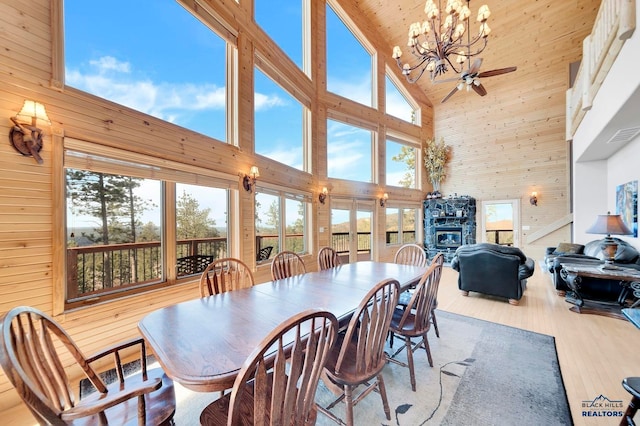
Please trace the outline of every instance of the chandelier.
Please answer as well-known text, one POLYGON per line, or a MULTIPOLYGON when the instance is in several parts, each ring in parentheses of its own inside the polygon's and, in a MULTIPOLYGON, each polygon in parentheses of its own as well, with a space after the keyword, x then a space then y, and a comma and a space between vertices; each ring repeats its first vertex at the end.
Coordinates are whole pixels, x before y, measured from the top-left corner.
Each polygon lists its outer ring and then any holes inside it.
POLYGON ((466 5, 464 0, 447 0, 446 6, 443 11, 439 0, 437 7, 433 0, 427 0, 425 6, 426 21, 410 24, 407 44, 411 52, 418 62, 413 66, 406 62, 403 64, 401 60, 402 52, 399 46, 394 47, 392 56, 396 61, 408 81, 414 84, 428 70, 432 81, 437 77, 447 72, 450 66, 456 73, 461 73, 465 62, 472 57, 481 53, 487 45, 487 38, 491 31, 486 21, 490 15, 490 11, 487 5, 480 6, 476 20, 480 23, 478 32, 472 37, 470 31, 470 20, 471 12, 468 6, 470 0, 466 0, 466 5), (454 61, 451 56, 456 56, 454 61))

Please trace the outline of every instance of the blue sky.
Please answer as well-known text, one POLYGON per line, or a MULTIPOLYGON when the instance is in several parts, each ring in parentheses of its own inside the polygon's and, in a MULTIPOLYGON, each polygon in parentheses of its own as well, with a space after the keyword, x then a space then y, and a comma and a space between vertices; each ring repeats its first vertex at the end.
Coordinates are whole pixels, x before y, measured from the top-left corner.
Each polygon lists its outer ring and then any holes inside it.
MULTIPOLYGON (((173 0, 112 0, 106 8, 102 3, 83 0, 65 0, 65 50, 66 84, 225 142, 225 42, 173 0)), ((255 78, 256 152, 302 170, 302 107, 294 98, 259 71, 255 78)), ((327 42, 328 86, 329 90, 371 106, 371 59, 331 9, 327 6, 327 42)), ((302 0, 257 0, 256 5, 256 20, 298 66, 302 66, 302 0)), ((354 167, 363 152, 370 151, 371 138, 368 131, 345 132, 344 126, 329 126, 329 138, 334 149, 329 151, 330 177, 369 181, 371 168, 354 167)), ((387 91, 387 112, 409 120, 406 102, 394 87, 387 91)), ((401 175, 405 165, 398 164, 398 170, 386 170, 401 175)))

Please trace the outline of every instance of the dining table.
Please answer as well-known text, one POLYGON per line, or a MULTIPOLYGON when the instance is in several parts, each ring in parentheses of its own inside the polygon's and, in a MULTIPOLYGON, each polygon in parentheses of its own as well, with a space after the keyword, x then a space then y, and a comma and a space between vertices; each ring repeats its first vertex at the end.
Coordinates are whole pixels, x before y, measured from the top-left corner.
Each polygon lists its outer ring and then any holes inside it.
POLYGON ((194 391, 205 392, 219 391, 231 388, 238 372, 249 355, 276 326, 297 313, 313 308, 323 309, 333 313, 341 324, 346 324, 367 293, 380 281, 389 278, 397 279, 403 291, 415 285, 426 271, 425 267, 370 261, 362 261, 255 285, 251 287, 186 301, 161 308, 146 315, 138 324, 139 330, 157 360, 168 376, 181 385, 194 391))

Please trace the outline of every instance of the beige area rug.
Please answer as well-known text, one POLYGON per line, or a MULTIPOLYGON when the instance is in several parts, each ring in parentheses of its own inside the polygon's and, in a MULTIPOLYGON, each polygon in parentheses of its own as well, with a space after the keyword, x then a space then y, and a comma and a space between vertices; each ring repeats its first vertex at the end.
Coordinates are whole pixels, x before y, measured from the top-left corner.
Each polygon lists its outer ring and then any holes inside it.
MULTIPOLYGON (((392 416, 391 421, 385 418, 380 397, 377 393, 370 394, 355 407, 354 413, 356 425, 467 425, 572 425, 572 420, 560 371, 553 337, 440 311, 436 311, 441 337, 437 338, 432 330, 428 333, 434 367, 429 367, 424 349, 415 353, 417 392, 411 392, 408 369, 392 363, 388 364, 383 372, 392 416)), ((195 393, 176 385, 178 404, 175 419, 176 426, 199 425, 199 414, 206 405, 218 397, 218 393, 210 394, 195 393)), ((316 402, 326 405, 334 396, 321 384, 317 393, 316 402)), ((336 425, 319 412, 317 425, 336 425)), ((331 411, 344 419, 344 404, 340 403, 331 411)), ((407 360, 404 351, 398 355, 398 359, 407 360)), ((402 342, 396 338, 394 349, 402 342)))

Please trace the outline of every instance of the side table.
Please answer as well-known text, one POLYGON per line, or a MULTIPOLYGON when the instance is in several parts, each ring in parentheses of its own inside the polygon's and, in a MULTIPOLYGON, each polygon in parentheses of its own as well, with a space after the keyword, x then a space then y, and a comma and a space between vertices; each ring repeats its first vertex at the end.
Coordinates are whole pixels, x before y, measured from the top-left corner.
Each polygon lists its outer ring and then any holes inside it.
POLYGON ((621 319, 626 319, 621 312, 621 309, 626 307, 626 300, 631 290, 636 298, 640 295, 640 271, 630 268, 619 267, 609 268, 601 266, 565 263, 561 263, 562 268, 561 275, 571 290, 566 296, 566 301, 574 305, 569 309, 577 313, 596 314, 621 319), (621 290, 617 302, 601 302, 588 300, 584 300, 581 295, 581 277, 589 277, 603 279, 618 280, 621 285, 621 290))

